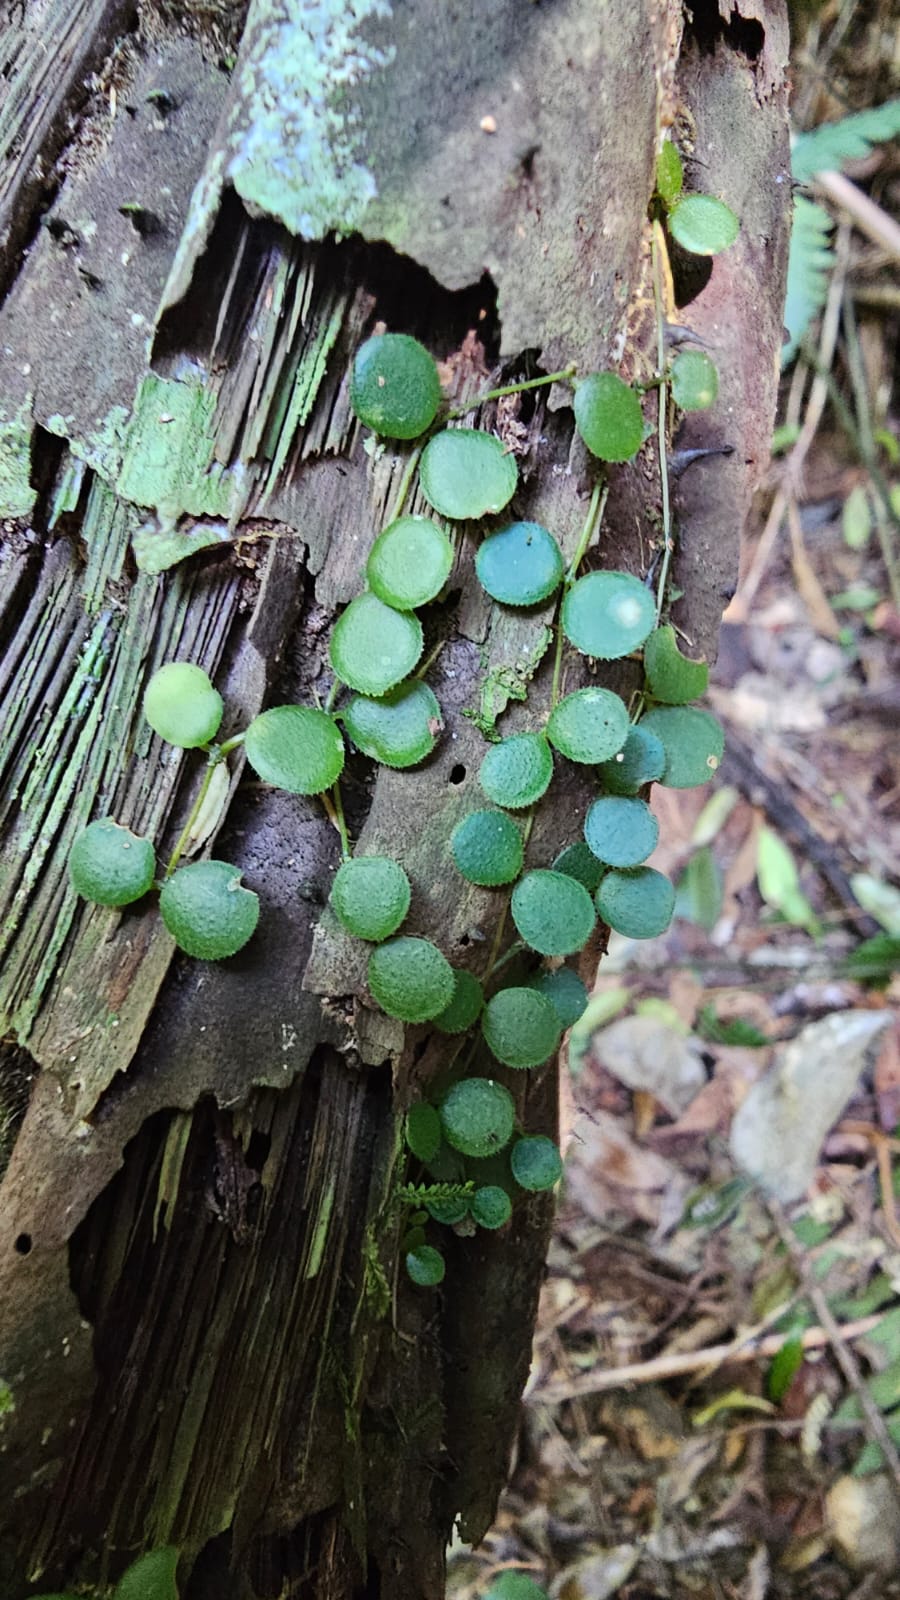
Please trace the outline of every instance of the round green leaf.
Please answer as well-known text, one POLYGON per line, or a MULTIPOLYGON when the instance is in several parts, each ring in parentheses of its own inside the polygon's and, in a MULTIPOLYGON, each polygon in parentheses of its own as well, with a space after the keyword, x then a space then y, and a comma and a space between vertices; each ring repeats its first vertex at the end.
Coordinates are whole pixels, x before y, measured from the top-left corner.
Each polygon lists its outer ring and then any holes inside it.
POLYGON ((440 514, 454 520, 472 520, 500 512, 508 503, 516 489, 518 472, 515 458, 494 435, 477 430, 453 428, 438 434, 428 442, 422 454, 419 470, 420 487, 426 500, 440 514))
POLYGON ((414 1156, 425 1163, 432 1160, 439 1150, 441 1142, 441 1130, 440 1119, 435 1107, 425 1102, 418 1102, 410 1106, 406 1116, 405 1135, 407 1145, 414 1156))
POLYGON ((434 599, 443 587, 453 564, 453 547, 443 530, 430 519, 419 516, 403 516, 387 526, 373 544, 368 560, 366 572, 370 588, 382 602, 399 610, 411 610, 434 599))
POLYGON ((512 606, 531 607, 549 598, 558 588, 564 573, 564 561, 559 545, 547 529, 535 522, 516 522, 483 540, 477 552, 475 562, 478 579, 488 594, 497 601, 512 606))
POLYGON ((653 708, 642 717, 640 726, 660 739, 665 750, 666 764, 662 782, 669 787, 690 788, 708 781, 718 768, 724 752, 724 733, 719 723, 710 713, 693 707, 676 707, 662 706, 653 708))
POLYGON ((479 778, 482 789, 494 803, 513 810, 528 807, 534 803, 547 791, 553 774, 553 762, 549 744, 542 734, 522 733, 513 735, 491 746, 480 765, 479 778))
POLYGON ((562 1032, 555 1008, 547 998, 528 987, 511 987, 499 991, 487 1002, 482 1017, 482 1033, 489 1048, 499 1061, 512 1068, 527 1069, 543 1064, 558 1048, 562 1032))
POLYGON ((517 877, 522 869, 524 854, 521 832, 514 822, 501 811, 479 810, 467 816, 456 826, 451 837, 451 848, 455 864, 462 875, 473 884, 491 887, 508 883, 517 877))
POLYGON ((119 1581, 114 1592, 113 1600, 178 1600, 176 1579, 179 1551, 174 1547, 160 1547, 147 1552, 130 1565, 119 1581))
POLYGON ((337 871, 331 891, 330 902, 339 920, 349 933, 361 939, 379 943, 396 932, 408 912, 411 895, 409 880, 401 865, 389 857, 364 856, 343 862, 337 871))
POLYGON ((188 662, 171 662, 157 669, 148 683, 143 700, 144 714, 153 731, 169 743, 182 748, 197 748, 211 741, 218 731, 223 716, 223 700, 203 669, 188 662))
POLYGON ((547 1136, 538 1135, 521 1138, 512 1147, 510 1158, 512 1173, 517 1183, 524 1189, 535 1192, 552 1188, 562 1176, 563 1168, 560 1153, 556 1145, 547 1136))
POLYGON ((234 955, 248 942, 257 926, 260 909, 258 895, 241 886, 241 871, 233 865, 221 861, 205 860, 180 868, 163 885, 160 895, 160 910, 164 924, 180 949, 192 957, 208 960, 220 960, 234 955))
POLYGON ((76 838, 69 855, 68 868, 72 885, 78 895, 103 906, 120 907, 140 899, 152 887, 156 870, 155 855, 152 842, 119 825, 110 817, 90 823, 76 838))
POLYGON ((655 848, 658 841, 659 827, 657 820, 643 799, 608 795, 598 799, 590 806, 585 821, 584 831, 587 844, 601 862, 613 867, 634 867, 645 861, 655 848))
POLYGON ((382 437, 405 440, 416 438, 428 428, 436 415, 441 398, 440 382, 435 362, 424 346, 408 335, 386 333, 370 337, 358 350, 353 363, 350 388, 351 406, 361 421, 382 437))
POLYGON ((614 372, 603 372, 588 376, 576 386, 574 401, 575 426, 590 451, 605 462, 624 462, 635 455, 644 440, 644 427, 640 400, 636 392, 614 372))
POLYGON ((696 194, 680 198, 669 212, 668 225, 673 236, 682 247, 690 253, 709 256, 718 254, 734 243, 739 231, 739 220, 726 204, 711 196, 696 194))
POLYGON ((656 182, 657 193, 668 208, 680 197, 683 185, 683 169, 679 151, 673 141, 667 139, 664 143, 657 159, 656 182))
POLYGON ((553 1006, 564 1030, 573 1026, 583 1014, 588 1004, 588 992, 580 977, 571 967, 563 966, 553 971, 544 972, 530 982, 529 986, 548 999, 553 1006))
POLYGON ((333 718, 320 709, 290 705, 272 708, 253 719, 246 731, 244 747, 249 763, 262 780, 291 793, 310 795, 318 794, 331 787, 343 770, 345 751, 342 736, 333 718))
POLYGON ((430 1287, 438 1285, 445 1277, 445 1261, 440 1252, 432 1246, 422 1245, 406 1254, 406 1270, 412 1281, 419 1286, 430 1287))
POLYGON ((429 687, 417 679, 411 679, 396 686, 378 699, 355 696, 341 713, 346 731, 353 743, 364 755, 392 768, 407 768, 423 760, 433 750, 443 725, 439 703, 429 687))
POLYGON ((380 945, 373 951, 368 963, 368 981, 370 990, 376 1002, 385 1013, 408 1023, 420 1023, 434 1018, 450 1004, 455 990, 454 972, 449 963, 433 943, 425 939, 401 936, 380 945))
POLYGON ((418 661, 423 649, 423 637, 421 625, 417 617, 384 604, 375 594, 367 591, 349 604, 332 629, 329 653, 332 666, 337 676, 350 687, 366 695, 379 697, 406 678, 418 661))
POLYGON ((512 1204, 509 1196, 504 1189, 495 1185, 486 1185, 476 1189, 470 1204, 471 1213, 475 1220, 481 1227, 491 1230, 499 1229, 509 1221, 512 1213, 512 1204))
POLYGON ((547 1591, 525 1573, 508 1570, 499 1573, 483 1596, 481 1600, 548 1600, 547 1591))
POLYGON ((453 1226, 462 1221, 469 1214, 469 1201, 462 1198, 443 1200, 428 1200, 424 1202, 427 1211, 434 1221, 447 1226, 453 1226))
POLYGON ((624 745, 629 729, 628 711, 620 697, 611 691, 598 687, 588 687, 576 691, 562 699, 551 713, 546 730, 548 739, 563 755, 576 762, 595 764, 611 758, 624 745))
POLYGON ((606 873, 597 892, 596 902, 600 915, 609 926, 626 937, 637 939, 656 937, 668 928, 674 908, 675 892, 671 881, 653 868, 642 866, 628 871, 613 870, 606 873))
POLYGON ((515 1122, 515 1106, 509 1090, 493 1080, 475 1077, 457 1082, 449 1091, 440 1108, 440 1116, 445 1138, 453 1148, 470 1157, 481 1158, 490 1156, 505 1148, 512 1135, 515 1122))
POLYGON ((715 364, 705 352, 695 349, 678 352, 672 365, 670 377, 672 395, 677 407, 686 412, 708 409, 715 403, 718 393, 718 374, 715 364))
POLYGON ((482 986, 472 974, 465 970, 454 969, 454 994, 448 1006, 434 1018, 434 1026, 440 1031, 451 1035, 465 1032, 471 1027, 480 1015, 484 1002, 482 986))
POLYGON ((649 689, 652 697, 669 705, 683 705, 697 698, 705 692, 708 684, 709 670, 706 661, 695 661, 683 655, 678 648, 674 627, 667 625, 656 630, 648 638, 644 647, 644 665, 649 689))
POLYGON ((592 572, 575 582, 563 601, 561 621, 565 635, 578 650, 589 656, 605 660, 620 659, 642 644, 653 628, 655 620, 655 605, 651 593, 632 575, 620 572, 592 572))
POLYGON ((647 784, 662 778, 666 762, 665 750, 660 740, 641 723, 630 729, 622 750, 612 759, 602 764, 600 770, 603 786, 609 793, 631 795, 647 784))
POLYGON ((590 894, 577 879, 564 873, 539 868, 528 873, 516 884, 511 897, 511 915, 521 938, 533 949, 546 956, 566 956, 582 949, 590 937, 595 925, 594 909, 590 894))
POLYGON ((578 841, 564 848, 551 864, 553 870, 571 877, 581 883, 590 894, 594 893, 606 869, 583 841, 578 841))

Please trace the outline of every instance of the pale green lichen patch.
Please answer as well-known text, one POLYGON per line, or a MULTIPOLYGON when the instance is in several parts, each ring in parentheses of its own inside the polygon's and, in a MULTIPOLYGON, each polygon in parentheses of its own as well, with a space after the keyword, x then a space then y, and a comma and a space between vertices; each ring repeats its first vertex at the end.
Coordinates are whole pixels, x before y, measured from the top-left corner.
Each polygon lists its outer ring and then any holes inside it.
POLYGON ((352 93, 361 80, 390 61, 391 55, 364 40, 360 28, 368 19, 389 19, 392 10, 385 0, 255 0, 245 36, 250 43, 239 68, 237 86, 240 95, 230 136, 226 175, 249 208, 279 218, 292 232, 309 239, 353 231, 376 192, 375 177, 360 157, 365 143, 352 93))
POLYGON ((44 425, 47 431, 67 440, 72 456, 83 462, 110 484, 114 484, 120 471, 130 413, 126 407, 118 405, 112 407, 105 417, 99 421, 96 428, 80 437, 76 433, 74 418, 55 413, 48 417, 44 425))
POLYGON ((243 473, 213 462, 215 397, 198 381, 182 381, 160 378, 151 372, 142 381, 126 436, 123 460, 116 487, 121 496, 143 506, 164 507, 169 520, 185 513, 195 516, 230 517, 239 507, 243 473))
POLYGON ((8 417, 0 410, 0 517, 15 518, 29 516, 37 495, 30 482, 32 422, 31 399, 27 397, 15 415, 8 417))

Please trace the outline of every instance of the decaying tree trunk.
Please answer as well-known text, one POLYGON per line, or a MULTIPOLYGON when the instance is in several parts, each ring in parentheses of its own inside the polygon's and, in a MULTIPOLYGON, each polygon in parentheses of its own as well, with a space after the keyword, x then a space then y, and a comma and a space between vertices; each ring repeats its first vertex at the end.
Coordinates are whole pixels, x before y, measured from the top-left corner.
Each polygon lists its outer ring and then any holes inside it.
MULTIPOLYGON (((327 634, 337 610, 361 589, 365 555, 404 474, 406 448, 368 451, 347 400, 348 361, 377 320, 420 337, 444 363, 448 393, 467 397, 522 366, 652 369, 655 336, 647 215, 661 126, 677 125, 693 187, 719 195, 741 216, 740 241, 697 282, 684 278, 685 317, 716 353, 721 397, 683 428, 686 446, 733 445, 678 480, 677 622, 710 654, 772 419, 787 217, 785 26, 780 0, 701 1, 686 19, 675 0, 500 0, 469 7, 420 0, 254 0, 235 65, 216 32, 220 7, 134 7, 114 0, 25 0, 6 22, 0 213, 0 360, 2 924, 0 1132, 8 1156, 0 1218, 0 1591, 9 1597, 114 1578, 141 1549, 176 1544, 187 1597, 439 1597, 444 1544, 455 1519, 473 1540, 489 1525, 514 1429, 550 1218, 543 1198, 521 1208, 503 1233, 451 1240, 441 1291, 417 1291, 397 1276, 402 1111, 449 1072, 458 1043, 389 1021, 371 1006, 358 947, 324 910, 339 842, 320 804, 265 789, 234 759, 228 802, 207 850, 237 863, 264 903, 259 932, 240 957, 216 966, 178 958, 154 908, 116 913, 76 901, 65 874, 69 844, 90 817, 108 814, 165 845, 176 836, 197 784, 198 762, 151 737, 139 705, 150 671, 175 656, 205 665, 226 697, 226 735, 269 703, 313 700, 328 683, 327 634)), ((483 973, 506 899, 465 884, 449 867, 448 834, 475 799, 485 728, 548 705, 552 608, 520 614, 491 607, 473 579, 471 538, 461 536, 447 599, 430 608, 426 646, 446 728, 433 760, 397 773, 352 757, 343 787, 352 837, 402 860, 415 888, 408 931, 433 936, 454 964, 483 973)), ((563 392, 481 412, 521 456, 517 513, 548 524, 571 555, 595 476, 563 392)), ((614 472, 597 562, 646 574, 659 550, 660 487, 653 444, 614 472)), ((589 786, 569 771, 538 809, 527 851, 539 866, 579 834, 589 786)), ((507 1075, 527 1127, 553 1131, 555 1083, 552 1071, 507 1075)), ((566 684, 584 682, 585 662, 571 660, 566 684)))

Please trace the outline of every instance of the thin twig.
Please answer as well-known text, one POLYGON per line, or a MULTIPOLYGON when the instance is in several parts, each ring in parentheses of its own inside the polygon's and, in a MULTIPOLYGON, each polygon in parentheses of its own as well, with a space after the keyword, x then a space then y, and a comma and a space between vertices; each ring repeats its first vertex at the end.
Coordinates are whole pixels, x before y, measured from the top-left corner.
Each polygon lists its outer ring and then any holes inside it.
POLYGON ((838 172, 823 172, 816 175, 815 186, 823 191, 833 202, 841 207, 859 230, 870 238, 896 261, 900 261, 900 225, 850 179, 838 172))
MULTIPOLYGON (((661 1380, 714 1370, 723 1365, 772 1359, 783 1347, 786 1337, 784 1332, 761 1337, 752 1333, 731 1342, 694 1351, 679 1352, 659 1356, 646 1361, 593 1372, 567 1382, 537 1386, 529 1398, 531 1404, 555 1404, 581 1396, 612 1391, 630 1385, 655 1383, 661 1380)), ((839 1332, 845 1342, 862 1336, 874 1329, 884 1317, 882 1311, 845 1325, 839 1332)), ((799 1337, 804 1350, 820 1349, 832 1343, 832 1334, 824 1326, 808 1328, 799 1337)))
POLYGON ((792 1229, 780 1204, 775 1199, 769 1199, 768 1206, 781 1238, 802 1287, 804 1297, 810 1302, 829 1344, 849 1386, 857 1397, 872 1440, 879 1446, 884 1456, 896 1500, 900 1506, 900 1454, 891 1436, 884 1418, 864 1379, 854 1352, 850 1349, 846 1328, 842 1329, 835 1319, 822 1289, 812 1276, 803 1248, 792 1229))
POLYGON ((666 359, 665 340, 665 309, 663 297, 661 252, 666 249, 661 224, 654 223, 652 250, 653 283, 657 332, 657 360, 659 376, 657 433, 662 515, 663 551, 657 590, 656 622, 659 626, 664 604, 671 560, 674 549, 671 520, 667 455, 667 416, 668 384, 664 380, 666 359))
POLYGON ((778 490, 749 568, 741 581, 729 608, 729 621, 744 621, 749 614, 753 601, 771 560, 787 509, 790 493, 797 494, 801 487, 805 460, 817 432, 828 396, 828 388, 823 373, 830 371, 839 332, 841 307, 849 262, 850 226, 843 223, 838 232, 835 251, 835 264, 822 323, 817 362, 810 363, 816 367, 816 377, 813 383, 801 432, 785 463, 783 480, 788 488, 778 490))

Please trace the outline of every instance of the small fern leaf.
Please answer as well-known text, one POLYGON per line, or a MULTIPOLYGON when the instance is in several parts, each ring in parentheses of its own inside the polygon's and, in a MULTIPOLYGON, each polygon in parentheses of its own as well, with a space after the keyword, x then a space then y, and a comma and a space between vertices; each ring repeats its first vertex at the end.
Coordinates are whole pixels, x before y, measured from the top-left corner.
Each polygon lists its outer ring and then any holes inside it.
POLYGON ((846 117, 837 122, 826 124, 796 137, 792 151, 792 171, 795 182, 808 185, 820 172, 837 170, 847 162, 868 156, 873 144, 886 141, 900 134, 900 98, 896 98, 877 107, 846 117))
POLYGON ((784 319, 789 338, 782 351, 782 366, 786 366, 794 357, 811 321, 823 308, 827 299, 829 280, 834 260, 828 241, 834 223, 824 208, 799 194, 795 199, 787 275, 787 290, 784 319))

